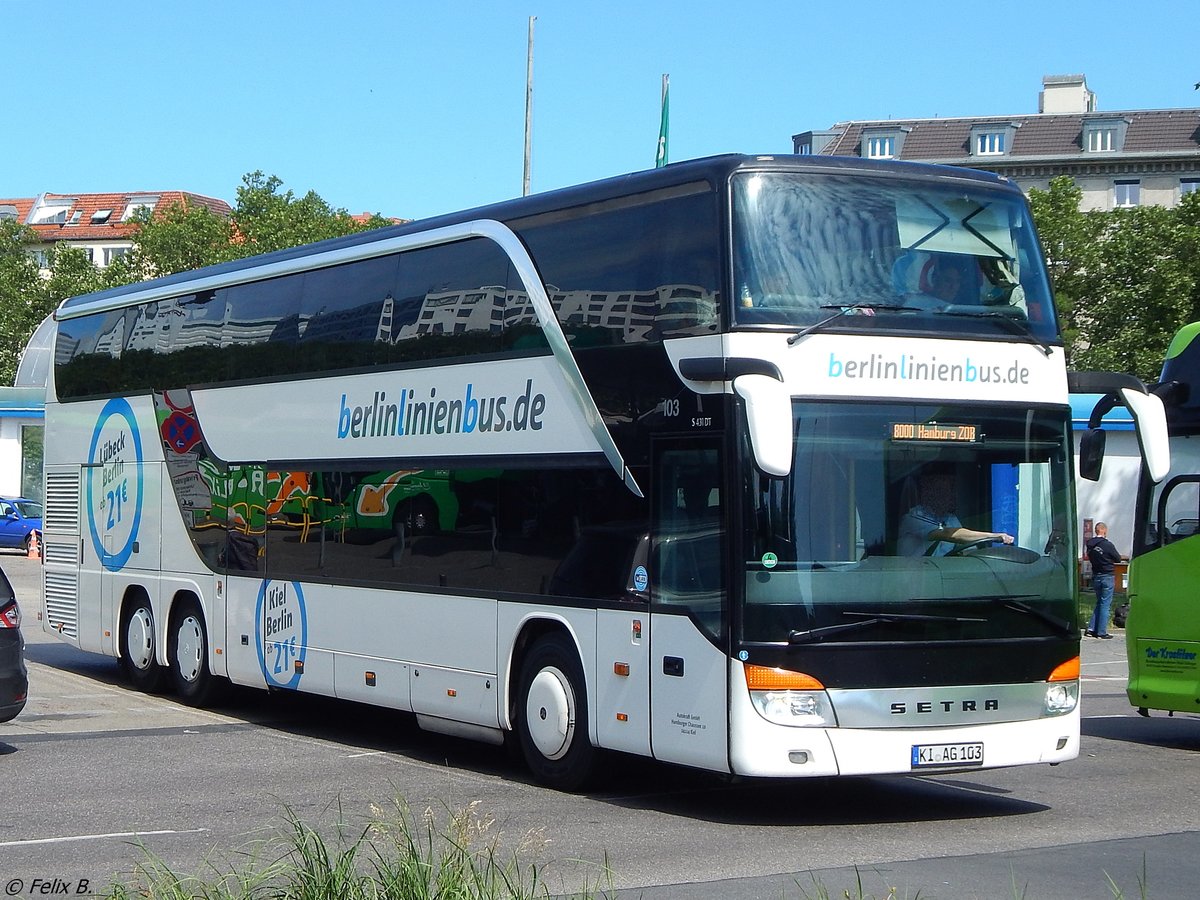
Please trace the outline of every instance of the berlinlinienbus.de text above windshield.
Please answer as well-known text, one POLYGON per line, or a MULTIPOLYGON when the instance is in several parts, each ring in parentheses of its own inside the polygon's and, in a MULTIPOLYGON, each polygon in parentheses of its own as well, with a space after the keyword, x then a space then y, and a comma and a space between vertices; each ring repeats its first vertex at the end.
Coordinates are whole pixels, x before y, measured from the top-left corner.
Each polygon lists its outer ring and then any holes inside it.
POLYGON ((830 351, 827 372, 829 378, 860 379, 878 381, 924 381, 928 382, 1026 385, 1030 383, 1030 369, 1016 360, 1007 365, 993 362, 979 363, 968 356, 957 359, 936 356, 907 353, 892 354, 872 353, 865 358, 858 356, 852 358, 830 351))

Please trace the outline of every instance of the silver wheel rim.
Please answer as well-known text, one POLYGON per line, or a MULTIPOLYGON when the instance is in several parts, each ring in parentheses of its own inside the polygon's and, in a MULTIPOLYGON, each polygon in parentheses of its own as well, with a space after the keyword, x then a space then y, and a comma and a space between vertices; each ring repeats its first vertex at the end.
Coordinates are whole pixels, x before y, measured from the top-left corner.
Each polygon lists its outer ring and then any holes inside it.
POLYGON ((140 607, 134 611, 129 620, 126 635, 126 652, 130 664, 139 670, 147 670, 154 662, 154 636, 153 621, 149 611, 144 607, 140 607))
POLYGON ((179 674, 187 682, 193 682, 200 676, 203 647, 203 631, 197 616, 189 614, 179 624, 176 643, 176 663, 179 674))
POLYGON ((541 755, 550 760, 557 760, 565 756, 571 745, 576 723, 576 705, 574 692, 566 675, 556 667, 547 667, 538 672, 531 683, 526 697, 525 716, 528 730, 533 743, 541 755))

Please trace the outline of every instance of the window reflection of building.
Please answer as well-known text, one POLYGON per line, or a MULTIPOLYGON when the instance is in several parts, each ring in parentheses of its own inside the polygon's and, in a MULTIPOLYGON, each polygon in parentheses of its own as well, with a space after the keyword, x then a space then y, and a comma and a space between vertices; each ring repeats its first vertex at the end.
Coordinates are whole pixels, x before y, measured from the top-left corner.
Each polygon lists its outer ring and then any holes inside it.
MULTIPOLYGON (((627 290, 607 291, 578 290, 560 291, 548 285, 549 298, 560 322, 569 327, 590 326, 618 331, 628 340, 647 339, 655 329, 664 334, 701 327, 706 329, 715 324, 717 316, 717 299, 713 292, 696 285, 664 285, 652 292, 627 290)), ((402 326, 395 340, 427 334, 485 331, 498 332, 507 327, 537 324, 537 317, 528 295, 523 292, 508 292, 503 286, 487 286, 477 289, 426 294, 416 322, 402 326)), ((380 336, 384 333, 381 316, 380 336)))

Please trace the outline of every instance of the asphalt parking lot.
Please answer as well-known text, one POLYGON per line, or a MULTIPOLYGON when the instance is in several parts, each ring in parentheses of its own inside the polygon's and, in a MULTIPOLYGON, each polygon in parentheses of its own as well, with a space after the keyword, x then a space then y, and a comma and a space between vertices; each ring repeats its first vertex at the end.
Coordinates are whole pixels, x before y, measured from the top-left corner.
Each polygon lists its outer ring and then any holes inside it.
POLYGON ((1191 897, 1200 881, 1200 813, 1186 799, 1200 791, 1200 717, 1140 718, 1124 698, 1124 641, 1085 640, 1083 647, 1084 717, 1081 757, 1059 767, 1032 767, 943 776, 734 783, 646 760, 618 758, 603 787, 583 795, 558 794, 533 783, 523 767, 494 748, 422 732, 404 715, 320 698, 241 691, 214 710, 192 710, 167 695, 138 694, 121 681, 115 660, 78 651, 39 630, 40 574, 38 563, 0 552, 0 562, 22 598, 33 690, 25 713, 0 728, 0 761, 21 788, 6 799, 0 830, 0 882, 55 876, 76 886, 127 878, 147 848, 183 872, 201 872, 259 842, 287 808, 315 822, 353 821, 402 797, 413 809, 451 810, 474 804, 514 846, 538 834, 550 874, 567 890, 609 866, 607 881, 620 898, 766 898, 859 895, 933 898, 1020 897, 1060 900, 1114 896, 1108 878, 1123 894, 1158 898, 1191 897))

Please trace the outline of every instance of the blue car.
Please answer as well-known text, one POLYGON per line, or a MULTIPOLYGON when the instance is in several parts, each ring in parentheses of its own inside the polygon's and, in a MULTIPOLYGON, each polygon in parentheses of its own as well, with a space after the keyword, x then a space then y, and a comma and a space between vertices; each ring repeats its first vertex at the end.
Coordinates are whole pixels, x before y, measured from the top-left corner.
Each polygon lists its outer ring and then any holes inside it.
POLYGON ((0 548, 18 548, 28 551, 32 540, 31 535, 36 531, 39 546, 41 541, 43 511, 41 503, 23 498, 0 498, 0 548))

